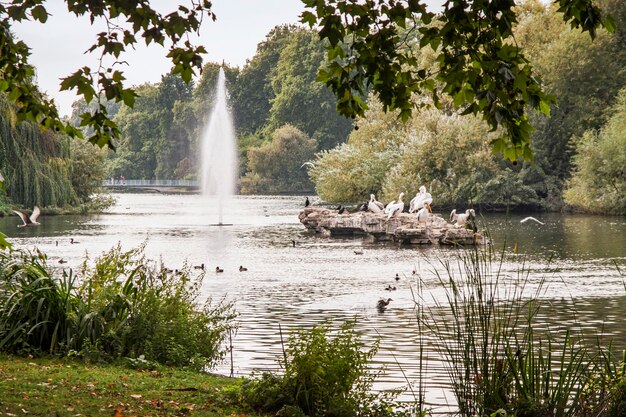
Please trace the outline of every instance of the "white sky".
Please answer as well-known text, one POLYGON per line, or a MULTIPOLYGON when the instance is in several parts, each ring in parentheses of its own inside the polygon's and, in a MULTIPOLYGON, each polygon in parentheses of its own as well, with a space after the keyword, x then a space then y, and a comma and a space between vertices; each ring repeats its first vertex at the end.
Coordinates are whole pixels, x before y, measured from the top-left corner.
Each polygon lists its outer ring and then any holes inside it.
MULTIPOLYGON (((26 22, 12 26, 16 35, 32 48, 30 61, 37 69, 37 80, 41 89, 54 98, 61 115, 70 115, 72 102, 76 100, 74 92, 58 92, 60 80, 86 65, 94 70, 98 65, 99 53, 83 54, 95 41, 97 33, 104 30, 104 24, 97 22, 92 27, 87 18, 79 19, 69 13, 63 0, 49 0, 43 4, 51 15, 46 23, 26 22)), ((209 19, 204 20, 199 38, 191 40, 196 44, 203 44, 209 53, 203 57, 205 61, 224 62, 230 65, 242 67, 256 52, 256 47, 274 26, 286 23, 297 23, 299 15, 304 9, 301 0, 213 0, 213 11, 217 17, 215 23, 209 19)), ((171 68, 170 62, 165 56, 168 50, 152 43, 148 49, 142 45, 120 57, 129 63, 121 67, 129 85, 158 82, 171 68)), ((189 0, 154 0, 153 7, 165 14, 176 9, 177 4, 189 4, 189 0)), ((440 6, 444 0, 426 0, 426 4, 440 6)))

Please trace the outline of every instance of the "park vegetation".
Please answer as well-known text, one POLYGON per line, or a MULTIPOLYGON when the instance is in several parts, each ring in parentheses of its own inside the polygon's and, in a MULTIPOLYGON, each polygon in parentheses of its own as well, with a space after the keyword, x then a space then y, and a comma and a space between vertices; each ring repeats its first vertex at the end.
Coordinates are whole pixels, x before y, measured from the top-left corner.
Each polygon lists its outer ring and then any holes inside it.
MULTIPOLYGON (((201 376, 225 356, 225 337, 233 327, 235 315, 230 304, 203 302, 197 296, 203 273, 194 279, 186 267, 177 275, 144 257, 142 247, 124 252, 117 246, 77 272, 55 270, 47 265, 45 253, 0 252, 0 352, 48 362, 38 376, 56 387, 48 394, 60 403, 66 402, 70 387, 58 375, 54 358, 63 359, 74 379, 71 390, 78 413, 103 404, 96 398, 128 396, 127 386, 117 387, 119 380, 142 379, 133 370, 149 372, 150 378, 164 378, 171 389, 177 377, 207 389, 185 386, 184 390, 194 391, 193 403, 209 405, 290 417, 427 416, 432 411, 425 399, 424 374, 412 386, 413 401, 396 402, 398 391, 374 392, 371 387, 382 370, 373 365, 379 342, 365 347, 356 323, 323 323, 293 331, 277 360, 281 371, 269 371, 229 384, 201 376), (198 377, 181 370, 201 373, 198 377), (225 384, 230 387, 217 394, 225 384), (84 368, 85 376, 75 369, 84 368)), ((470 249, 430 266, 445 296, 430 301, 417 276, 415 291, 415 353, 420 372, 429 369, 428 356, 422 354, 428 342, 443 360, 453 398, 449 411, 463 417, 582 417, 587 416, 620 417, 626 412, 626 351, 622 352, 601 334, 590 334, 588 327, 549 325, 543 322, 545 281, 529 280, 529 270, 522 265, 513 277, 501 268, 505 258, 488 247, 470 249)), ((3 405, 38 408, 41 400, 30 403, 24 392, 32 392, 32 398, 39 398, 44 394, 21 381, 19 399, 11 389, 3 405)), ((120 407, 138 409, 155 406, 151 401, 136 401, 139 395, 152 398, 156 389, 163 389, 163 381, 147 383, 120 407)), ((21 361, 3 364, 8 356, 0 356, 0 374, 21 361)))

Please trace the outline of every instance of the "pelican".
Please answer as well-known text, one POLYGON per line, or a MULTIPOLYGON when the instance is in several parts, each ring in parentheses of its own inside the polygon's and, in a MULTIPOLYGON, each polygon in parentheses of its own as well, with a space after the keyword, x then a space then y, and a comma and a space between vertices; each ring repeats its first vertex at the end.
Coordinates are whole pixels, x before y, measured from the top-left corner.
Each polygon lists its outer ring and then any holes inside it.
POLYGON ((26 213, 16 210, 12 211, 19 216, 24 223, 21 225, 17 225, 17 227, 24 227, 37 226, 41 224, 37 220, 40 214, 40 209, 36 206, 35 206, 32 213, 29 218, 26 213))
POLYGON ((409 213, 412 213, 424 207, 425 203, 432 204, 433 199, 430 193, 426 192, 426 186, 420 186, 419 191, 416 195, 410 202, 409 213))
POLYGON ((371 212, 375 213, 379 213, 383 211, 384 207, 384 206, 381 202, 377 201, 374 194, 370 194, 370 199, 367 205, 367 209, 371 212))
POLYGON ((476 216, 475 211, 472 209, 468 209, 463 213, 458 214, 456 213, 456 209, 454 209, 450 214, 450 221, 452 222, 456 221, 456 226, 463 226, 469 221, 473 220, 476 216))
POLYGON ((248 269, 242 266, 240 266, 239 269, 240 272, 244 272, 248 270, 248 269))
POLYGON ((527 217, 521 220, 520 219, 520 223, 524 223, 529 220, 532 220, 542 225, 546 224, 533 217, 527 217))
POLYGON ((376 306, 379 312, 383 312, 392 300, 391 298, 386 299, 388 300, 382 299, 381 299, 378 301, 376 306))
POLYGON ((430 204, 428 202, 424 202, 424 207, 421 208, 416 214, 417 219, 419 223, 423 223, 425 228, 426 236, 430 241, 430 230, 428 226, 428 220, 432 211, 430 204))
POLYGON ((404 208, 404 204, 402 200, 404 194, 402 191, 400 194, 397 202, 393 201, 394 202, 389 203, 385 209, 385 211, 387 214, 387 220, 388 220, 392 217, 396 216, 397 214, 402 212, 404 208))

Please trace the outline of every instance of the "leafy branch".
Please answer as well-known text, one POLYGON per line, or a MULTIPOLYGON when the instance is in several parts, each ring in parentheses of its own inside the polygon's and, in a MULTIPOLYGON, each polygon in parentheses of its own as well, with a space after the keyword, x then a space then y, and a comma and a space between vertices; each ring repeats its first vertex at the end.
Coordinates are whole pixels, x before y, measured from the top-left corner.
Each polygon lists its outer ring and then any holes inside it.
MULTIPOLYGON (((126 87, 123 72, 112 67, 124 62, 119 59, 130 48, 134 48, 142 39, 146 46, 155 43, 164 47, 171 42, 167 56, 173 62, 172 74, 179 74, 185 82, 190 82, 194 74, 202 69, 202 55, 207 52, 203 46, 193 46, 188 37, 189 33, 198 32, 205 15, 215 21, 215 16, 211 11, 212 3, 206 0, 190 0, 190 7, 181 5, 173 12, 163 15, 152 8, 148 0, 102 0, 87 2, 76 0, 66 0, 68 11, 78 17, 88 16, 92 24, 98 19, 105 19, 107 30, 97 34, 96 42, 85 52, 100 52, 99 66, 95 71, 86 65, 61 80, 61 90, 74 91, 88 103, 95 99, 99 101, 96 112, 81 114, 81 127, 90 127, 94 133, 88 138, 89 142, 114 149, 114 140, 120 133, 118 128, 108 115, 104 100, 120 102, 132 107, 137 94, 133 88, 126 87), (111 66, 103 66, 105 56, 116 58, 111 66), (113 20, 123 20, 125 24, 115 24, 113 20)), ((0 2, 0 89, 16 107, 17 121, 30 120, 38 123, 43 127, 63 132, 73 137, 82 137, 81 131, 61 120, 53 100, 49 100, 42 95, 33 84, 35 70, 28 62, 30 51, 25 43, 15 39, 11 31, 11 23, 26 20, 33 20, 45 23, 49 15, 45 7, 45 0, 25 0, 27 1, 0 2)))
MULTIPOLYGON (((531 65, 517 46, 512 31, 517 19, 514 0, 491 1, 487 0, 447 0, 441 15, 436 15, 426 10, 426 5, 418 0, 302 0, 307 9, 301 15, 300 21, 318 29, 320 38, 327 41, 327 66, 319 71, 318 79, 330 87, 337 97, 337 110, 347 117, 363 116, 367 106, 363 98, 370 91, 376 93, 386 111, 399 109, 399 117, 405 121, 410 118, 413 110, 421 105, 417 95, 430 94, 436 106, 440 106, 440 97, 447 94, 464 114, 480 114, 494 132, 500 128, 505 134, 492 142, 493 152, 503 152, 504 157, 515 162, 519 158, 532 161, 533 153, 530 147, 531 126, 526 113, 527 107, 549 116, 554 99, 543 91, 541 80, 534 73, 531 65), (408 22, 419 23, 418 49, 431 48, 438 53, 436 72, 430 72, 420 66, 412 48, 398 48, 408 22)), ((556 0, 565 21, 595 37, 598 28, 602 27, 612 32, 616 28, 611 16, 603 16, 592 0, 556 0)))

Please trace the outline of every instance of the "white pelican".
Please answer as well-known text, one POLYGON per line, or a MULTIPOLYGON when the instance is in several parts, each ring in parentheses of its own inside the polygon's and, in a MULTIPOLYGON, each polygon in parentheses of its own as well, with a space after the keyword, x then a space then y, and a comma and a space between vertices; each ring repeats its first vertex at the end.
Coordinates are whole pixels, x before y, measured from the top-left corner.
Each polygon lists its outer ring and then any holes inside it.
POLYGON ((367 209, 371 212, 375 213, 379 213, 383 211, 384 207, 384 206, 381 202, 377 201, 374 194, 370 194, 370 200, 367 206, 367 209))
POLYGON ((389 203, 385 209, 385 211, 387 214, 387 220, 394 216, 398 213, 402 212, 404 208, 404 204, 402 200, 404 194, 402 191, 400 194, 397 202, 393 201, 389 203))
POLYGON ((429 203, 425 201, 424 207, 423 207, 417 212, 416 216, 419 222, 422 223, 426 223, 430 215, 431 212, 432 214, 432 209, 429 203))
POLYGON ((432 204, 433 199, 430 193, 426 192, 426 187, 422 185, 419 189, 419 191, 416 195, 410 202, 409 212, 412 213, 424 207, 424 203, 432 204))
POLYGON ((520 223, 524 223, 529 220, 532 220, 542 225, 546 224, 533 217, 526 217, 520 221, 520 223))
POLYGON ((40 223, 36 221, 40 214, 40 209, 36 206, 35 206, 32 213, 29 218, 26 213, 17 210, 13 210, 13 212, 19 216, 23 222, 23 224, 21 225, 17 225, 17 227, 24 227, 35 226, 40 225, 40 223))
POLYGON ((452 222, 456 221, 456 226, 462 226, 466 224, 469 220, 473 220, 476 217, 475 212, 473 209, 467 209, 464 213, 458 214, 456 213, 456 209, 454 209, 450 214, 450 221, 452 222))

